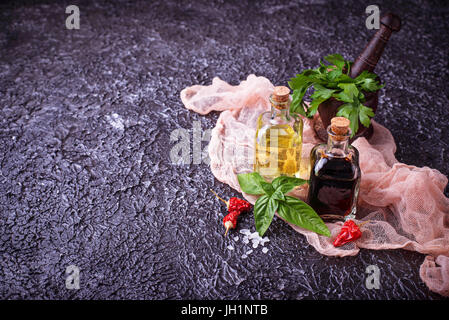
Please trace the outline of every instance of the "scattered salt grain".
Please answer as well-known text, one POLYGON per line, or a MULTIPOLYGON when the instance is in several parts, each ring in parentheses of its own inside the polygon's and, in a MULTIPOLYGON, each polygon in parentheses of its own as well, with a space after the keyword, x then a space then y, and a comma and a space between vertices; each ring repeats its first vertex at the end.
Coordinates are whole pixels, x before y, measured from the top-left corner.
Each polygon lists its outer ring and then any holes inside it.
POLYGON ((113 113, 111 116, 109 115, 106 116, 106 119, 110 125, 114 127, 116 129, 123 131, 124 129, 124 119, 120 117, 117 113, 113 113))
POLYGON ((257 239, 253 239, 252 242, 252 246, 253 248, 257 248, 259 244, 259 240, 257 239))
POLYGON ((268 237, 263 237, 265 238, 261 238, 260 243, 263 247, 265 243, 270 241, 268 237))
POLYGON ((228 245, 227 248, 229 250, 234 250, 234 247, 232 245, 228 245))
POLYGON ((257 231, 253 233, 252 232, 249 236, 249 239, 255 239, 260 237, 257 231))
MULTIPOLYGON (((243 233, 242 242, 245 244, 249 244, 251 241, 251 245, 254 250, 260 246, 264 246, 265 244, 266 243, 270 241, 268 237, 264 237, 262 238, 257 231, 253 232, 252 232, 248 229, 242 229, 239 231, 242 235, 243 233)), ((241 256, 243 258, 241 259, 245 259, 253 252, 252 248, 245 253, 241 256)), ((265 255, 268 251, 268 248, 263 247, 262 251, 265 255)), ((239 236, 235 236, 233 241, 237 242, 239 240, 239 236)), ((228 245, 228 250, 234 250, 234 248, 230 249, 228 245)))

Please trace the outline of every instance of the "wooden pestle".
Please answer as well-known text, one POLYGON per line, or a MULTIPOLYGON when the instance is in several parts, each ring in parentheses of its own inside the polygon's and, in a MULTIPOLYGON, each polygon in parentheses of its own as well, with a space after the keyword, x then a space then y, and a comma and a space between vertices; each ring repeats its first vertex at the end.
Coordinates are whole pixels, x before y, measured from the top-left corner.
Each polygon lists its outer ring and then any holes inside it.
POLYGON ((361 74, 365 70, 372 72, 376 66, 390 37, 392 33, 400 30, 401 26, 401 21, 399 17, 391 13, 388 13, 382 17, 380 21, 380 28, 372 38, 365 48, 359 56, 355 61, 351 69, 350 76, 354 78, 361 74))

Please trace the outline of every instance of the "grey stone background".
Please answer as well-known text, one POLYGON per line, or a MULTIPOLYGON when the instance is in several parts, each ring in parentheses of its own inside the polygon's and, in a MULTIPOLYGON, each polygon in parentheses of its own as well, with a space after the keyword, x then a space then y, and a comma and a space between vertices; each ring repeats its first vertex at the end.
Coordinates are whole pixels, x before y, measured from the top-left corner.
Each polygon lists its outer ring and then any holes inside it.
MULTIPOLYGON (((267 234, 269 251, 265 255, 258 247, 246 260, 240 257, 248 249, 237 230, 225 239, 221 220, 226 210, 207 189, 213 188, 227 198, 239 194, 214 179, 207 164, 175 166, 170 163, 169 153, 174 144, 169 133, 178 128, 192 129, 192 121, 200 121, 203 129, 213 128, 219 113, 202 116, 184 109, 179 97, 181 89, 194 84, 209 84, 215 75, 235 85, 252 73, 266 77, 276 84, 283 84, 300 70, 317 66, 320 57, 337 52, 354 60, 374 33, 365 27, 365 8, 373 1, 166 1, 15 1, 0 3, 0 298, 5 299, 378 299, 442 299, 439 295, 429 291, 418 275, 424 255, 402 250, 380 251, 363 250, 355 257, 337 258, 320 255, 299 235, 276 217, 267 234), (381 289, 372 291, 365 288, 365 267, 376 264, 381 270, 381 289), (80 30, 67 30, 65 9, 71 3, 80 7, 80 30), (80 290, 65 289, 66 267, 73 264, 80 268, 80 290), (234 252, 225 248, 232 244, 234 252)), ((376 120, 391 130, 398 145, 397 158, 403 163, 436 168, 448 177, 449 122, 448 81, 449 6, 446 1, 376 1, 383 13, 391 10, 403 19, 402 31, 393 35, 376 70, 387 85, 382 91, 376 120)), ((255 228, 251 212, 240 219, 239 228, 255 228)))

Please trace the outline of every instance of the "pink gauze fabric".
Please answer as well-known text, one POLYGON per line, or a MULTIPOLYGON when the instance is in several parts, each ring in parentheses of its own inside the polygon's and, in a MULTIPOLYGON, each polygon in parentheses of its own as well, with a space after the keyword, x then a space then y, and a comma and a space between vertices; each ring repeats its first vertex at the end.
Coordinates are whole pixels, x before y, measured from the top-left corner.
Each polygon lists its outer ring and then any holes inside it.
MULTIPOLYGON (((360 151, 360 164, 362 175, 357 215, 364 218, 356 222, 371 220, 361 228, 363 237, 336 249, 331 243, 340 230, 342 222, 326 223, 332 234, 331 239, 293 225, 290 226, 305 236, 308 242, 321 254, 340 257, 356 255, 360 248, 373 249, 393 249, 400 248, 416 251, 427 255, 419 270, 421 278, 431 290, 445 296, 449 296, 449 200, 443 192, 449 180, 437 170, 426 167, 421 168, 400 163, 395 158, 396 145, 389 130, 372 120, 374 133, 371 139, 359 138, 352 144, 360 151)), ((185 107, 201 114, 206 114, 212 111, 222 111, 213 130, 208 148, 209 152, 211 171, 218 180, 241 192, 236 175, 253 171, 254 138, 257 118, 262 112, 270 110, 268 99, 274 88, 273 84, 266 78, 249 75, 247 79, 235 87, 216 77, 210 86, 195 85, 181 90, 181 99, 185 107)), ((304 119, 302 172, 308 172, 309 152, 314 145, 322 142, 316 137, 310 119, 304 119)), ((307 193, 307 185, 292 192, 292 195, 304 200, 307 193)), ((245 194, 245 198, 254 204, 257 197, 245 194)))

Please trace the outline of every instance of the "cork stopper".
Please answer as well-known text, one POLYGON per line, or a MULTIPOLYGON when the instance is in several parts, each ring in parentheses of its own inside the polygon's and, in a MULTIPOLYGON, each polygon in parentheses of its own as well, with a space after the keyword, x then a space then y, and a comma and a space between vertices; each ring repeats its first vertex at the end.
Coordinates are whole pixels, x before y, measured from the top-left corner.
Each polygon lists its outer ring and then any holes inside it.
POLYGON ((350 120, 344 117, 335 117, 331 119, 331 129, 334 134, 338 136, 344 136, 348 134, 350 124, 350 120))
POLYGON ((274 89, 272 96, 272 100, 275 102, 282 103, 286 102, 289 100, 290 90, 288 87, 284 86, 275 86, 274 89))

